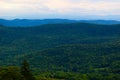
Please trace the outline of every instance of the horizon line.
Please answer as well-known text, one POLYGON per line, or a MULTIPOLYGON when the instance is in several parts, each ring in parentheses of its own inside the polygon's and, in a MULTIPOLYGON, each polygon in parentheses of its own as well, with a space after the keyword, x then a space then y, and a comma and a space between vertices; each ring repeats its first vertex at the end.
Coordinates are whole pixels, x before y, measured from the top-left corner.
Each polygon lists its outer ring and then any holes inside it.
POLYGON ((11 20, 9 21, 16 20, 56 20, 54 19, 59 20, 69 20, 82 21, 82 20, 89 21, 87 20, 94 21, 120 21, 120 20, 110 19, 74 19, 62 18, 44 18, 42 19, 38 18, 40 19, 36 18, 37 19, 29 18, 16 18, 10 19, 0 18, 0 20, 11 20))

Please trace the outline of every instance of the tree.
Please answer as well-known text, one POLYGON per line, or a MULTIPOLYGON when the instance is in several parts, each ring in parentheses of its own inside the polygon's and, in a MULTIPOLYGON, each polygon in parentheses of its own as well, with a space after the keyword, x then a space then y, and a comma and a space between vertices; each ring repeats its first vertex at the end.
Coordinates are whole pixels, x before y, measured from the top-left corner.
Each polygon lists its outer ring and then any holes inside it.
POLYGON ((21 74, 24 76, 25 80, 35 80, 35 78, 32 74, 29 67, 29 64, 25 59, 22 63, 21 70, 21 74))
POLYGON ((18 68, 17 67, 9 66, 9 67, 1 69, 0 72, 0 80, 24 80, 23 76, 21 75, 18 68))

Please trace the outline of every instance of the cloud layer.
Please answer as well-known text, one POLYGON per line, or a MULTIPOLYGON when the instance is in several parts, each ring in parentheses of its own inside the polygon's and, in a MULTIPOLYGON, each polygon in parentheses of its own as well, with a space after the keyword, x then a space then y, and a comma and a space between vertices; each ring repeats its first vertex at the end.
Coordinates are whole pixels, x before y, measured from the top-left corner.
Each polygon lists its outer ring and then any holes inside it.
POLYGON ((96 15, 101 16, 116 15, 120 15, 120 9, 119 4, 120 6, 120 0, 0 0, 0 6, 1 4, 0 11, 0 17, 11 18, 19 17, 20 19, 20 17, 27 18, 40 18, 40 17, 44 18, 51 17, 51 18, 58 17, 72 16, 74 17, 81 16, 85 16, 96 15))

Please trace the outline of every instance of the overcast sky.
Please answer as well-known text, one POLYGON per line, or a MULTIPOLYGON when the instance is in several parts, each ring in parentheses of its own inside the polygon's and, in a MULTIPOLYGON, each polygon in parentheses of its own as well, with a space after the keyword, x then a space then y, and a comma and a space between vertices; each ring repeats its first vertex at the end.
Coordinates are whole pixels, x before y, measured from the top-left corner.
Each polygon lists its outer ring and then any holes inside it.
POLYGON ((58 18, 75 19, 107 19, 120 20, 120 0, 0 0, 0 18, 11 19, 18 18, 35 19, 39 19, 54 18, 58 18))

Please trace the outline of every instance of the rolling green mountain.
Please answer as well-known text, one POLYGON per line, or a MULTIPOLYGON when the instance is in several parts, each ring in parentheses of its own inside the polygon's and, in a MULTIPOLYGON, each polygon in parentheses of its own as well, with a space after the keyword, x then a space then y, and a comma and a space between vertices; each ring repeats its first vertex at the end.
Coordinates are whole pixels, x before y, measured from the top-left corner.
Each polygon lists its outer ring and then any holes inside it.
POLYGON ((29 60, 30 63, 32 68, 37 71, 44 71, 42 72, 51 71, 66 71, 73 72, 90 73, 94 72, 103 73, 114 73, 119 74, 120 70, 120 52, 120 25, 101 25, 85 23, 71 23, 67 24, 48 24, 40 26, 32 27, 26 27, 28 28, 22 27, 7 27, 1 26, 0 29, 0 66, 11 65, 20 65, 21 60, 25 58, 29 60))
MULTIPOLYGON (((35 19, 31 20, 33 19, 18 19, 10 20, 0 19, 0 24, 5 25, 3 26, 14 27, 28 27, 41 25, 48 24, 62 23, 70 23, 74 22, 72 23, 77 22, 76 20, 72 20, 62 19, 45 19, 41 20, 39 19, 33 20, 35 19)), ((116 22, 118 21, 114 21, 112 22, 116 22)))
MULTIPOLYGON (((59 46, 54 48, 47 49, 40 51, 36 52, 32 52, 28 54, 25 54, 24 57, 29 60, 32 66, 32 67, 36 68, 41 71, 63 71, 72 72, 89 73, 97 72, 102 73, 120 73, 120 54, 120 46, 119 42, 117 43, 113 43, 105 44, 107 43, 101 44, 75 44, 59 46)), ((21 60, 23 59, 23 55, 18 57, 14 57, 19 60, 21 60)))
POLYGON ((79 22, 83 23, 87 23, 102 24, 107 25, 120 24, 120 21, 110 20, 76 20, 62 19, 40 19, 42 20, 38 19, 33 20, 35 19, 31 20, 33 19, 18 19, 10 20, 0 19, 0 24, 5 25, 3 26, 14 27, 28 27, 42 25, 46 24, 50 24, 63 23, 63 24, 68 23, 78 23, 79 22))
POLYGON ((49 24, 35 27, 23 28, 24 27, 20 28, 10 27, 12 28, 2 26, 0 29, 0 50, 2 55, 7 53, 11 55, 12 54, 20 54, 32 51, 38 51, 47 48, 54 47, 59 45, 68 44, 88 44, 100 43, 107 42, 111 41, 118 40, 120 35, 120 25, 100 25, 84 23, 72 23, 70 24, 49 24))

